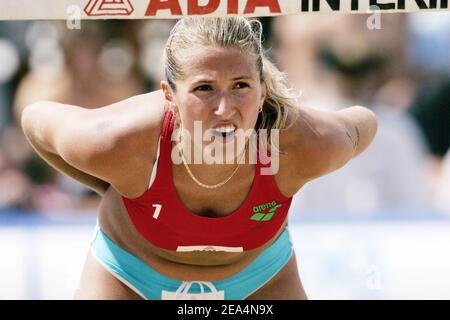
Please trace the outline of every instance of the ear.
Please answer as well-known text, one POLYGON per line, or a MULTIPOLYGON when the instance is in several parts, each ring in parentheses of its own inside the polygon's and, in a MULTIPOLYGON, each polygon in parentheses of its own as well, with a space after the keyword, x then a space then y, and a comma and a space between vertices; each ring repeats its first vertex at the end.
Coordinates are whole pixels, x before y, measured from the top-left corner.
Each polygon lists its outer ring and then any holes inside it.
POLYGON ((267 86, 265 81, 262 82, 261 91, 261 103, 262 105, 267 96, 267 86))
POLYGON ((175 112, 175 103, 172 89, 166 80, 162 80, 160 83, 160 87, 162 90, 163 91, 164 99, 166 103, 166 107, 172 111, 175 112))

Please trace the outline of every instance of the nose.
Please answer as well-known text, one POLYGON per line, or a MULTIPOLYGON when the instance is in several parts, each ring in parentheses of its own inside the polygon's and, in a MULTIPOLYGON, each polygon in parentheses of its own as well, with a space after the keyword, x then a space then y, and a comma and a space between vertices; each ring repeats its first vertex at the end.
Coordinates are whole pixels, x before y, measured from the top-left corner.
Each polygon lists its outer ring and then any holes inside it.
POLYGON ((224 117, 228 117, 234 114, 234 108, 232 100, 228 95, 229 94, 223 93, 220 97, 219 103, 217 108, 214 113, 218 116, 224 117))

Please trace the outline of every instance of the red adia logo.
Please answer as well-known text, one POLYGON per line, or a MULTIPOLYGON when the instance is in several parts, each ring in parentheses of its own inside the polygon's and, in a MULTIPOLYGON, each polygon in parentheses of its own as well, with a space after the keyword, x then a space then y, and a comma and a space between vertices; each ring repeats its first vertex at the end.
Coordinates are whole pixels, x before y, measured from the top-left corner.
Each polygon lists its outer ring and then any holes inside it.
MULTIPOLYGON (((256 9, 260 7, 268 9, 272 13, 281 13, 281 9, 279 4, 279 0, 148 0, 148 5, 144 16, 158 16, 160 11, 170 12, 170 15, 180 16, 185 14, 190 15, 201 15, 213 13, 217 11, 223 2, 226 8, 226 14, 254 14, 256 9), (183 13, 181 4, 184 3, 187 11, 183 13)), ((130 0, 89 0, 84 9, 85 13, 89 16, 129 16, 134 12, 134 8, 130 0)))
POLYGON ((134 8, 130 1, 131 0, 90 0, 85 7, 84 10, 88 16, 105 16, 103 15, 112 16, 129 16, 134 10, 134 8))
POLYGON ((222 2, 226 7, 226 14, 238 14, 242 13, 247 14, 254 14, 257 7, 264 7, 269 9, 271 13, 281 13, 281 9, 278 0, 202 0, 204 1, 196 0, 150 0, 146 11, 145 16, 157 16, 159 10, 170 10, 170 15, 181 15, 185 14, 190 15, 200 15, 213 13, 218 10, 222 2), (187 3, 187 12, 182 13, 181 3, 187 3), (239 8, 245 4, 245 8, 240 12, 239 8))

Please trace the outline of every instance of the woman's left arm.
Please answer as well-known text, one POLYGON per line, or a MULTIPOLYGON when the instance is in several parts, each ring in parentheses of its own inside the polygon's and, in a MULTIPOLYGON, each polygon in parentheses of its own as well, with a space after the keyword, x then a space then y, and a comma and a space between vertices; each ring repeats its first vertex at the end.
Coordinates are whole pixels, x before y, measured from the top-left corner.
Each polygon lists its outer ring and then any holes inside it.
POLYGON ((294 164, 289 176, 294 180, 302 184, 336 170, 343 166, 354 157, 361 153, 370 145, 376 134, 378 125, 375 114, 365 107, 355 106, 333 112, 321 111, 315 109, 305 108, 299 109, 300 114, 295 123, 281 141, 290 151, 288 155, 290 164, 294 164))

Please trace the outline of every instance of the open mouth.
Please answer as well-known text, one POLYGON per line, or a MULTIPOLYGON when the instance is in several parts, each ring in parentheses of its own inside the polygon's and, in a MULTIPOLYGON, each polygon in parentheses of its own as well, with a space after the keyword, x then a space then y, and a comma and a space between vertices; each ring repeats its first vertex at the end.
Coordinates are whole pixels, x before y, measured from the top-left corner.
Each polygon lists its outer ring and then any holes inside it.
POLYGON ((225 139, 231 137, 235 134, 236 130, 236 127, 233 125, 226 125, 228 126, 223 126, 212 129, 212 132, 214 136, 225 139))

